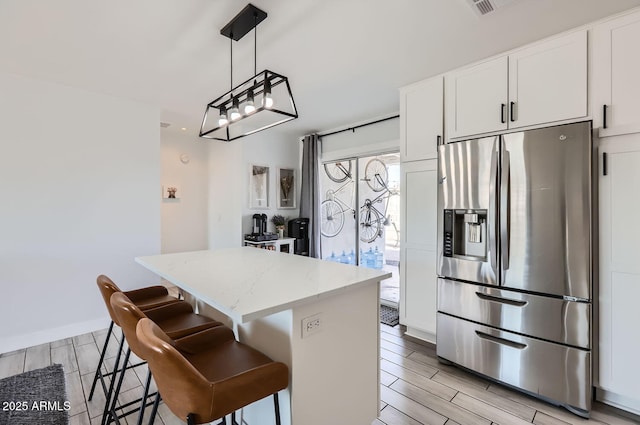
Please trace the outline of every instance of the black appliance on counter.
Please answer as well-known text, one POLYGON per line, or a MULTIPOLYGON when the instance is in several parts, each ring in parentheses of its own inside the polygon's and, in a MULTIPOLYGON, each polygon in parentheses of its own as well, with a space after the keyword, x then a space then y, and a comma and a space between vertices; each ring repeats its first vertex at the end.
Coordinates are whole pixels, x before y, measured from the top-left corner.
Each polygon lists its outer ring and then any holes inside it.
POLYGON ((263 235, 266 233, 267 223, 267 214, 254 214, 253 216, 252 235, 258 236, 259 235, 263 235))
POLYGON ((271 233, 267 232, 267 214, 254 214, 253 217, 252 233, 244 235, 244 239, 248 241, 256 242, 260 242, 274 240, 278 239, 278 235, 275 233, 271 233))
POLYGON ((309 220, 308 218, 296 218, 288 221, 288 237, 295 238, 294 245, 294 253, 297 255, 309 256, 309 238, 308 234, 309 220))

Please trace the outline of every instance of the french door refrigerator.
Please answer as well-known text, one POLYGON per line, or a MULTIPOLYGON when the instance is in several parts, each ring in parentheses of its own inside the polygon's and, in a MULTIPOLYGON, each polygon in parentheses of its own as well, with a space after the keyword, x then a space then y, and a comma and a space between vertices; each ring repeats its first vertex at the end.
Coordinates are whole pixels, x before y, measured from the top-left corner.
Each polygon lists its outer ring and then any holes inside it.
POLYGON ((592 235, 591 122, 583 122, 446 144, 439 147, 439 186, 437 332, 437 355, 441 358, 566 408, 578 415, 588 417, 591 406, 592 235))

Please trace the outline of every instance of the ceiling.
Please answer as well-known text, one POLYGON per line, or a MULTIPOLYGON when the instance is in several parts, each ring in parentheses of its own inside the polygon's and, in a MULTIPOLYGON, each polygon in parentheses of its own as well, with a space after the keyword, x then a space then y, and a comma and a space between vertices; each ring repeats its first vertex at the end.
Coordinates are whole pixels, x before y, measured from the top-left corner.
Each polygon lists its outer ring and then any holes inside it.
MULTIPOLYGON (((257 70, 269 69, 289 77, 300 118, 269 130, 290 138, 397 113, 399 87, 483 58, 639 5, 640 0, 516 0, 484 17, 478 17, 465 0, 252 0, 253 4, 267 12, 269 17, 258 26, 257 70)), ((0 72, 18 74, 96 92, 158 105, 162 111, 162 121, 171 123, 170 129, 186 128, 188 133, 197 134, 206 103, 228 91, 230 86, 229 39, 220 35, 220 29, 247 4, 231 0, 0 0, 0 72)), ((234 44, 234 84, 253 76, 253 38, 251 34, 234 44)))

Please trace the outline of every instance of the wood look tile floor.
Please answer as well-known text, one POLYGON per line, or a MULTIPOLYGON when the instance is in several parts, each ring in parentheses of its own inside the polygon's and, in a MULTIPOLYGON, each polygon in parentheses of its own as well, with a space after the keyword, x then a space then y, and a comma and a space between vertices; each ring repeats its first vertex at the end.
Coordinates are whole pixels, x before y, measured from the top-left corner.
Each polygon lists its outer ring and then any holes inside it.
MULTIPOLYGON (((380 416, 372 425, 411 425, 430 424, 463 425, 522 424, 555 425, 578 424, 609 425, 640 424, 640 419, 596 402, 591 420, 584 420, 566 411, 478 377, 454 367, 439 364, 433 345, 404 336, 401 326, 392 327, 381 325, 381 349, 380 378, 381 409, 380 416)), ((71 404, 70 425, 92 425, 100 423, 104 401, 102 390, 97 388, 92 402, 86 400, 106 334, 104 330, 0 355, 0 379, 5 377, 57 363, 62 364, 65 371, 67 395, 71 404)), ((119 400, 124 403, 139 397, 146 374, 146 365, 128 373, 119 400)), ((161 403, 156 424, 172 425, 183 423, 161 403)), ((109 346, 107 364, 112 365, 118 345, 112 341, 109 346)), ((134 413, 121 423, 135 424, 137 418, 134 413)), ((336 425, 361 425, 357 424, 341 424, 336 421, 336 425)))

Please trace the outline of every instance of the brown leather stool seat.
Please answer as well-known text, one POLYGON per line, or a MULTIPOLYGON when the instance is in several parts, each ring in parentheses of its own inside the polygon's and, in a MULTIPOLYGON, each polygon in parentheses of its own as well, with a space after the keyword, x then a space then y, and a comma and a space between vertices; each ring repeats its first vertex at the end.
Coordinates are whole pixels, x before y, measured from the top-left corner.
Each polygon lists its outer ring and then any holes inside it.
MULTIPOLYGON (((144 360, 136 334, 136 325, 141 318, 148 318, 154 322, 171 338, 181 338, 210 328, 223 327, 222 323, 201 315, 194 313, 190 304, 183 301, 166 305, 143 311, 122 292, 117 292, 111 295, 110 306, 117 322, 122 329, 128 345, 123 365, 127 365, 131 351, 144 360)), ((123 367, 111 399, 111 404, 107 400, 107 405, 104 416, 108 415, 110 420, 117 417, 116 410, 117 399, 127 368, 123 367)), ((143 402, 140 406, 145 406, 151 377, 149 372, 143 396, 139 401, 143 402)), ((138 423, 141 423, 145 409, 141 408, 138 423)), ((136 409, 119 416, 125 416, 136 411, 136 409)), ((137 402, 127 404, 127 407, 132 404, 137 402)))
MULTIPOLYGON (((102 374, 102 368, 108 345, 113 334, 113 329, 114 323, 119 326, 117 319, 114 315, 110 305, 110 299, 112 294, 118 292, 123 292, 110 278, 104 275, 100 275, 97 279, 97 283, 111 319, 106 338, 103 346, 90 391, 88 401, 92 400, 96 385, 99 379, 106 395, 108 391, 103 378, 111 374, 102 374)), ((166 287, 157 285, 124 292, 142 311, 174 303, 179 301, 176 297, 170 296, 166 287)), ((122 340, 120 346, 122 348, 122 340)))
MULTIPOLYGON (((262 353, 246 345, 236 341, 232 331, 225 327, 212 328, 174 341, 154 323, 148 319, 141 319, 137 326, 137 335, 140 346, 152 372, 160 395, 165 403, 175 415, 191 424, 207 423, 232 414, 232 422, 235 421, 235 411, 270 395, 274 396, 276 424, 280 424, 278 400, 278 391, 287 388, 289 379, 287 365, 274 361, 262 353)), ((159 400, 157 395, 150 424, 153 422, 159 400)))

